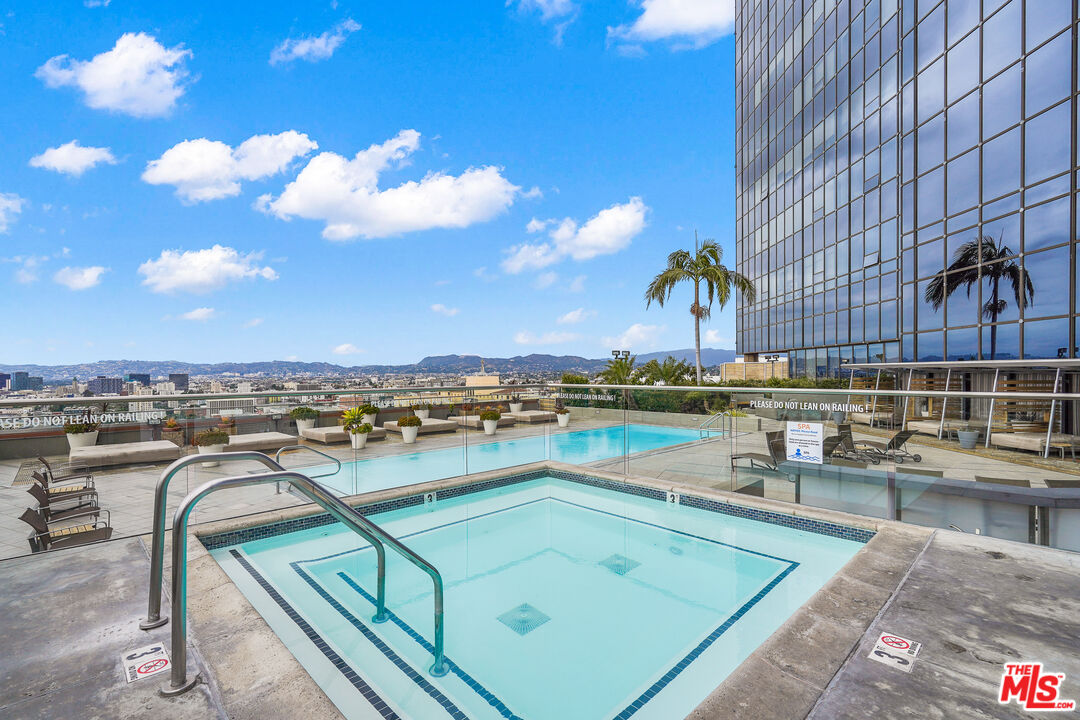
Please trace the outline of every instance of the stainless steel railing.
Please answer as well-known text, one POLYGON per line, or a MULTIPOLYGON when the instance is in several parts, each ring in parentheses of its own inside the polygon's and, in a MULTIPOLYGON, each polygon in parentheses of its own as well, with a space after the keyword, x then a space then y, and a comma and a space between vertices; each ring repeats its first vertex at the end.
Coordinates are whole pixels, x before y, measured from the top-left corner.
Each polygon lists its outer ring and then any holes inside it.
POLYGON ((714 425, 717 420, 721 422, 720 432, 726 435, 730 434, 730 426, 731 412, 726 411, 718 411, 704 421, 699 426, 699 437, 702 439, 709 437, 711 432, 715 431, 714 425))
POLYGON ((434 566, 337 497, 331 491, 307 476, 295 471, 278 471, 253 475, 237 476, 208 481, 185 497, 175 513, 172 528, 172 608, 173 624, 171 638, 172 665, 170 682, 159 690, 162 695, 175 696, 190 690, 198 682, 198 674, 187 679, 186 635, 187 533, 188 519, 192 510, 201 499, 218 490, 287 481, 305 496, 373 545, 378 555, 378 590, 375 623, 387 620, 385 605, 385 544, 426 573, 432 579, 434 590, 434 660, 429 672, 437 678, 449 672, 444 653, 444 589, 441 574, 434 566))
MULTIPOLYGON (((330 460, 335 466, 334 472, 330 472, 312 475, 307 475, 313 479, 332 476, 337 474, 341 471, 342 465, 341 461, 337 458, 329 454, 306 445, 297 444, 282 447, 278 449, 273 459, 280 464, 282 455, 288 452, 303 451, 307 451, 321 456, 330 460)), ((277 493, 281 492, 279 483, 276 488, 277 493)), ((283 466, 277 469, 285 469, 283 466)), ((299 468, 289 468, 294 470, 299 468)))

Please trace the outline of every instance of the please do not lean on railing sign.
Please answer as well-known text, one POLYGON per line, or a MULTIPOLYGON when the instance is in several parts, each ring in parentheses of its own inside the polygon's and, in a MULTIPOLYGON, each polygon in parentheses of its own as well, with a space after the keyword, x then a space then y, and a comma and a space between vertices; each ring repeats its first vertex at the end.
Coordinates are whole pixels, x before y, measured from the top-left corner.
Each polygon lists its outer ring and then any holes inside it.
POLYGON ((790 461, 823 464, 823 457, 824 425, 820 423, 812 423, 792 421, 788 421, 786 425, 786 459, 790 461))

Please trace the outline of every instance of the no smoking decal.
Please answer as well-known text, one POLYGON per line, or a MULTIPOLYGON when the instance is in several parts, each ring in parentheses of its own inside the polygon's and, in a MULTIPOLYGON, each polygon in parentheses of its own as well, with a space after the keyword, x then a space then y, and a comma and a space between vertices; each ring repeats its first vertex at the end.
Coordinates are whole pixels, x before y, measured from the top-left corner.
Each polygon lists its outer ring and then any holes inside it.
POLYGON ((151 645, 128 652, 121 655, 121 661, 126 679, 129 683, 159 674, 169 670, 171 664, 162 642, 151 645))
POLYGON ((869 653, 868 658, 875 661, 900 670, 906 673, 910 673, 916 658, 921 648, 921 644, 890 633, 882 633, 869 653))

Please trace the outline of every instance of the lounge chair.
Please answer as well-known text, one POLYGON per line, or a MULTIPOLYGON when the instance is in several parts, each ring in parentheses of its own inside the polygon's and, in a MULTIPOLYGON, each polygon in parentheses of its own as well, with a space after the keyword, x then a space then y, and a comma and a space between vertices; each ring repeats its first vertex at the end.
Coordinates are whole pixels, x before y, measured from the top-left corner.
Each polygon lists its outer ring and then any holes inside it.
POLYGON ((98 509, 96 491, 92 494, 70 494, 60 497, 51 497, 41 485, 32 482, 27 492, 38 502, 38 510, 47 522, 54 522, 77 515, 94 512, 98 509))
MULTIPOLYGON (((89 523, 61 527, 51 526, 38 511, 28 508, 19 518, 32 527, 33 531, 28 539, 32 552, 59 549, 104 541, 110 539, 113 531, 108 516, 108 511, 99 509, 91 513, 85 513, 86 516, 94 515, 97 519, 89 523), (103 512, 108 517, 102 521, 98 516, 103 512)), ((78 517, 72 514, 68 519, 78 517)))
POLYGON ((736 460, 749 460, 750 468, 765 469, 775 472, 779 472, 779 466, 785 459, 784 446, 784 435, 782 431, 765 432, 766 444, 770 454, 750 452, 732 455, 730 461, 733 472, 736 466, 736 460))
POLYGON ((898 464, 903 463, 905 459, 910 459, 917 463, 922 461, 921 455, 911 453, 905 449, 906 442, 917 432, 914 430, 903 430, 898 432, 886 443, 875 441, 861 441, 856 444, 856 448, 883 459, 891 460, 898 464))
POLYGON ((33 471, 32 477, 36 484, 40 485, 50 496, 55 498, 62 497, 69 497, 77 495, 97 495, 97 491, 92 480, 88 480, 80 483, 56 484, 50 483, 46 477, 37 471, 33 471))
POLYGON ((870 452, 866 449, 858 447, 853 437, 850 424, 837 424, 839 443, 832 453, 846 460, 865 463, 880 464, 881 458, 876 454, 870 452))
POLYGON ((38 460, 42 465, 45 477, 52 483, 60 483, 83 480, 91 485, 93 477, 88 466, 78 463, 59 463, 54 466, 44 456, 38 456, 38 460))

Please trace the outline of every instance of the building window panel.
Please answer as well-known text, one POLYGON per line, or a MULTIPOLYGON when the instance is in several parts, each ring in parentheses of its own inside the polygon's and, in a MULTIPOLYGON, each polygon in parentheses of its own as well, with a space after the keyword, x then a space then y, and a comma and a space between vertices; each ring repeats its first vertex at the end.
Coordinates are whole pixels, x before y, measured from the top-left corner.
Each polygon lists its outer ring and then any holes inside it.
MULTIPOLYGON (((973 93, 948 109, 947 116, 947 127, 948 151, 950 158, 973 147, 978 143, 980 134, 979 127, 979 93, 973 93)), ((1020 97, 1017 93, 1017 102, 1020 97)))
POLYGON ((947 342, 947 361, 977 360, 979 349, 979 330, 976 326, 971 328, 951 329, 946 332, 947 342))
POLYGON ((1071 33, 1062 33, 1060 36, 1027 57, 1025 61, 1025 73, 1027 80, 1025 87, 1025 113, 1029 117, 1066 97, 1070 92, 1072 84, 1071 74, 1068 70, 1071 63, 1072 43, 1071 33))
POLYGON ((949 162, 947 169, 947 211, 949 215, 954 215, 976 205, 979 200, 979 153, 977 149, 969 152, 949 162))
POLYGON ((982 356, 984 360, 1019 359, 1019 326, 1016 322, 1007 324, 984 326, 982 333, 982 356))
POLYGON ((917 179, 917 203, 918 225, 921 226, 938 221, 943 217, 944 181, 944 173, 943 168, 939 168, 917 179))
POLYGON ((919 330, 941 329, 943 325, 944 307, 944 298, 934 291, 932 287, 933 280, 923 280, 917 284, 917 293, 915 300, 918 310, 917 321, 919 330), (935 305, 935 299, 942 303, 935 305))
POLYGON ((1069 24, 1071 7, 1068 0, 1027 0, 1025 23, 1026 47, 1028 52, 1037 47, 1050 37, 1069 24))
POLYGON ((982 189, 984 201, 992 199, 1020 187, 1020 128, 1015 128, 1007 133, 985 144, 983 148, 983 166, 982 189))
POLYGON ((1021 51, 1021 0, 1013 0, 986 21, 983 26, 983 79, 988 79, 1020 57, 1021 51))
POLYGON ((979 63, 979 33, 975 32, 949 51, 947 58, 948 99, 950 103, 963 96, 978 85, 980 80, 979 63))
POLYGON ((1069 103, 1062 104, 1029 121, 1025 128, 1025 182, 1030 185, 1048 177, 1054 176, 1068 169, 1070 160, 1068 152, 1063 152, 1061 138, 1071 136, 1070 124, 1071 120, 1069 103))
POLYGON ((917 29, 918 55, 918 65, 919 69, 925 68, 928 63, 941 54, 944 49, 945 33, 945 8, 942 4, 928 16, 919 22, 917 29))
POLYGON ((1017 64, 985 85, 983 91, 983 136, 989 138, 1018 123, 1021 118, 1021 66, 1017 64))
MULTIPOLYGON (((1030 253, 1040 249, 1063 243, 1069 241, 1069 226, 1070 200, 1067 196, 1058 200, 1034 207, 1028 208, 1024 214, 1024 253, 1030 253)), ((1060 282, 1060 267, 1058 277, 1060 282)))
POLYGON ((944 104, 944 59, 939 59, 920 73, 917 79, 918 111, 918 119, 920 123, 931 117, 941 110, 944 104))
POLYGON ((978 24, 980 17, 980 0, 950 0, 946 5, 948 28, 948 41, 950 46, 965 35, 978 24))
POLYGON ((943 114, 921 126, 917 131, 917 142, 918 172, 922 174, 942 163, 945 156, 945 118, 943 114))

